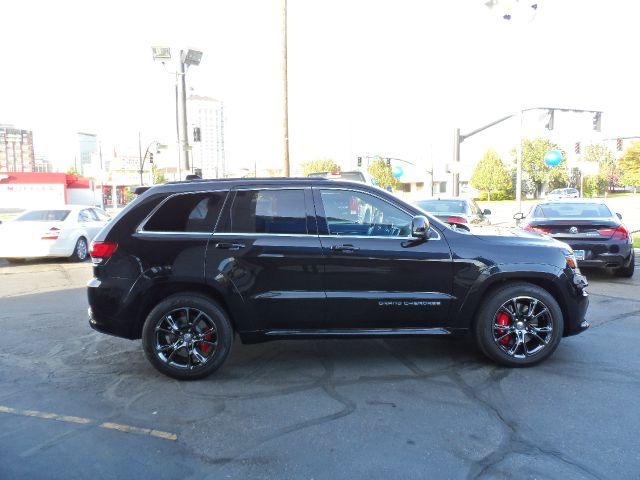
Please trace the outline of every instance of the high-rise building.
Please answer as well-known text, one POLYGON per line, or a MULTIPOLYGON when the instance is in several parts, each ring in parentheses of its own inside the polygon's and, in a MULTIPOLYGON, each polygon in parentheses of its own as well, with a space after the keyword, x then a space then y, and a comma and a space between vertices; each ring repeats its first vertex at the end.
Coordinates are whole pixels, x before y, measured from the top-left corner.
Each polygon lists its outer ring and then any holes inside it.
POLYGON ((95 165, 93 165, 93 161, 98 151, 98 144, 96 134, 77 132, 79 147, 78 153, 79 163, 77 167, 81 176, 95 176, 95 165))
POLYGON ((33 172, 35 169, 35 163, 33 143, 33 134, 31 131, 18 129, 10 125, 0 125, 0 172, 33 172))
POLYGON ((200 133, 200 142, 191 140, 192 150, 192 166, 194 170, 201 169, 203 178, 224 178, 227 173, 224 145, 224 106, 222 102, 211 97, 192 95, 187 100, 188 119, 193 129, 198 128, 200 133))

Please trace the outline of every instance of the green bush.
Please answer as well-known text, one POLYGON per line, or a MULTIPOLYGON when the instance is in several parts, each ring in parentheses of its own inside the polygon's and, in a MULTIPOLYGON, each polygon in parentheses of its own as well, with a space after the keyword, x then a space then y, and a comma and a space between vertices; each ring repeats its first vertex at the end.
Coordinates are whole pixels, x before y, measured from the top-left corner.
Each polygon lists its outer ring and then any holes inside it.
MULTIPOLYGON (((501 192, 491 192, 490 196, 490 200, 493 201, 510 200, 514 199, 514 195, 508 192, 504 192, 500 191, 501 192)), ((474 199, 478 201, 487 201, 487 192, 479 192, 477 196, 474 199)))

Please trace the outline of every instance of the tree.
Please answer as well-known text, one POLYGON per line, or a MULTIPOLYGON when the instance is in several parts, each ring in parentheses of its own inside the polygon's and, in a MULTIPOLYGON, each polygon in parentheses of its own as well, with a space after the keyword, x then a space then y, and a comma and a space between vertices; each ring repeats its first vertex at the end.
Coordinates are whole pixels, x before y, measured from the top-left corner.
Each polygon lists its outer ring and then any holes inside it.
POLYGON ((385 189, 389 188, 394 189, 398 187, 400 182, 397 178, 392 175, 392 167, 386 163, 386 161, 380 158, 371 162, 368 168, 368 172, 374 179, 379 187, 385 189))
POLYGON ((329 172, 335 172, 340 171, 340 167, 336 164, 334 160, 326 158, 316 159, 308 162, 302 163, 302 172, 305 177, 312 173, 329 172))
POLYGON ((77 170, 75 166, 70 166, 66 172, 66 174, 71 175, 78 177, 80 176, 80 174, 77 170))
POLYGON ((601 190, 609 190, 613 187, 619 184, 620 178, 620 172, 615 160, 613 152, 605 146, 598 144, 588 145, 585 150, 584 161, 597 162, 599 167, 599 171, 598 176, 602 178, 597 182, 601 190))
POLYGON ((489 148, 482 158, 478 163, 473 172, 470 181, 472 186, 479 190, 487 192, 487 200, 490 200, 490 196, 491 192, 506 192, 511 186, 511 177, 504 164, 496 152, 493 148, 489 148))
POLYGON ((625 151, 618 162, 618 166, 622 172, 622 182, 626 185, 637 187, 640 183, 640 142, 633 142, 625 151))
MULTIPOLYGON (((566 186, 568 179, 566 171, 566 154, 555 144, 546 139, 541 138, 537 138, 532 140, 526 139, 522 141, 522 170, 528 180, 530 180, 534 186, 533 191, 534 197, 538 199, 546 185, 549 190, 566 186), (562 154, 562 159, 559 165, 551 167, 544 164, 544 155, 551 149, 560 151, 562 154)), ((515 148, 512 153, 515 160, 515 148)))
POLYGON ((153 183, 154 185, 167 183, 167 180, 164 174, 157 168, 155 164, 152 164, 151 171, 152 169, 152 175, 153 183))

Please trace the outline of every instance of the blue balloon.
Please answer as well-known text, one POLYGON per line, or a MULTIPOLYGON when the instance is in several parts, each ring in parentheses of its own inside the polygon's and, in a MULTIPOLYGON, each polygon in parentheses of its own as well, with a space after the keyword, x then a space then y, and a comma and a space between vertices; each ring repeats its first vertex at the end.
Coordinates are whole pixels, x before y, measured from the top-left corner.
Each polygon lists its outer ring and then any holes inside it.
POLYGON ((392 175, 396 178, 398 178, 402 176, 403 174, 403 170, 401 166, 397 166, 397 165, 392 167, 392 175))
POLYGON ((546 165, 551 166, 555 166, 559 165, 562 160, 562 153, 557 150, 549 150, 544 156, 544 161, 546 165))

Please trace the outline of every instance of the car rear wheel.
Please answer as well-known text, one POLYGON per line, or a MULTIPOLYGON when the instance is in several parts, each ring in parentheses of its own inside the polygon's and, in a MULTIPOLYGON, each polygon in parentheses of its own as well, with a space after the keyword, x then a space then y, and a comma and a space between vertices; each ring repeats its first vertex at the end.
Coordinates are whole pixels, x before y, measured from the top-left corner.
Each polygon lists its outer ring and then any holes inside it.
POLYGON ((75 262, 81 262, 85 261, 88 257, 88 246, 87 241, 84 237, 80 237, 77 241, 72 254, 69 258, 70 261, 75 262))
POLYGON ((619 277, 629 278, 633 276, 635 267, 635 252, 632 252, 629 265, 625 267, 621 267, 615 270, 614 269, 614 274, 619 277))
POLYGON ((557 348, 563 332, 563 317, 557 302, 550 293, 538 286, 526 283, 519 283, 506 286, 491 293, 482 305, 476 318, 475 329, 476 342, 484 354, 501 365, 513 367, 531 366, 548 358, 557 348))
POLYGON ((222 366, 231 349, 233 341, 233 330, 226 312, 214 301, 206 297, 195 294, 179 294, 167 298, 161 302, 149 313, 143 327, 142 340, 145 355, 152 365, 160 372, 173 378, 184 380, 199 379, 209 375, 222 366))

